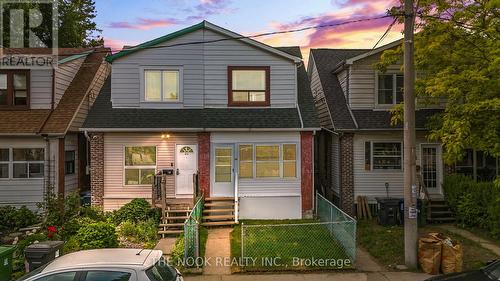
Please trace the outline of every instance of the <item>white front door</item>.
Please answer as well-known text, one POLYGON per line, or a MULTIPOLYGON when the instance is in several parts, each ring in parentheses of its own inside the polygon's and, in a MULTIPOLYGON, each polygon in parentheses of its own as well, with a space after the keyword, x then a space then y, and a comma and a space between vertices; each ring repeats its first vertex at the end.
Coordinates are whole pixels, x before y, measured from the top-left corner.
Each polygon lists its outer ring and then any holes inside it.
POLYGON ((428 190, 429 194, 441 194, 442 174, 441 148, 441 146, 437 144, 421 144, 421 170, 423 181, 428 190))
POLYGON ((214 149, 213 156, 213 160, 214 166, 212 191, 211 193, 213 197, 230 197, 234 196, 234 173, 233 175, 234 167, 234 152, 233 145, 216 145, 214 149))
POLYGON ((186 196, 193 196, 194 192, 193 185, 193 176, 197 171, 197 145, 181 145, 177 144, 176 147, 175 159, 176 163, 176 176, 175 181, 176 191, 176 195, 181 197, 186 196))

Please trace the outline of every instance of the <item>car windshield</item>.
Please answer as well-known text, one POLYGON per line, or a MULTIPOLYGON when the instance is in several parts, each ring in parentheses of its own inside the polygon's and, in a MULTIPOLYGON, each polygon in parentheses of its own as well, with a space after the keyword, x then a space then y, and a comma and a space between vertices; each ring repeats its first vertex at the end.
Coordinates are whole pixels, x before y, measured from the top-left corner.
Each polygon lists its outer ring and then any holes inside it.
POLYGON ((155 281, 172 281, 176 280, 177 276, 177 271, 172 267, 167 264, 164 260, 159 260, 155 265, 150 268, 146 270, 146 274, 150 280, 155 281))
POLYGON ((22 277, 16 280, 19 281, 25 280, 33 276, 42 272, 50 263, 45 264, 35 269, 22 277))
POLYGON ((497 260, 484 268, 484 271, 490 276, 496 278, 493 280, 500 280, 500 260, 497 260))

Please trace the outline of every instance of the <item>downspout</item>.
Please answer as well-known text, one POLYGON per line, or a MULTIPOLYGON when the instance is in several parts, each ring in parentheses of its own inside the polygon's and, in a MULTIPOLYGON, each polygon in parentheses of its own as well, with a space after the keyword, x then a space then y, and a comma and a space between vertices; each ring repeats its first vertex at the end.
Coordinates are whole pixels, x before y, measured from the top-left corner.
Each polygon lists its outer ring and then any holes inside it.
POLYGON ((90 148, 89 144, 91 140, 90 136, 88 135, 88 131, 84 130, 86 131, 83 131, 85 137, 87 141, 86 144, 86 169, 86 175, 88 175, 90 170, 90 158, 89 156, 90 148))
MULTIPOLYGON (((43 196, 47 196, 48 189, 48 185, 50 185, 50 178, 51 172, 50 157, 51 153, 50 146, 50 141, 47 135, 44 135, 45 145, 45 152, 47 156, 44 161, 47 168, 47 174, 45 177, 44 183, 43 186, 43 196)), ((45 197, 44 200, 46 199, 45 197)))

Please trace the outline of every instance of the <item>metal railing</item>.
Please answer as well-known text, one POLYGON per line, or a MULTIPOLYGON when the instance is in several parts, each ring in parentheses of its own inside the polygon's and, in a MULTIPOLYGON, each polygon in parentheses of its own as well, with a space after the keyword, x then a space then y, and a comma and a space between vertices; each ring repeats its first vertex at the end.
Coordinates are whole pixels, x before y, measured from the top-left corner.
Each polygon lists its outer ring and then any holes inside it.
POLYGON ((356 256, 356 233, 357 221, 353 218, 344 212, 324 197, 318 193, 316 193, 316 214, 319 220, 323 222, 336 223, 328 226, 329 232, 339 241, 345 251, 353 262, 355 262, 356 256))
POLYGON ((238 220, 239 214, 239 177, 237 172, 235 172, 234 175, 235 179, 234 196, 234 218, 236 225, 239 221, 239 218, 238 220))
POLYGON ((202 218, 203 206, 204 202, 203 197, 200 197, 195 204, 188 217, 184 223, 184 246, 185 244, 184 252, 184 256, 185 260, 192 258, 197 259, 200 255, 200 235, 199 231, 202 218))

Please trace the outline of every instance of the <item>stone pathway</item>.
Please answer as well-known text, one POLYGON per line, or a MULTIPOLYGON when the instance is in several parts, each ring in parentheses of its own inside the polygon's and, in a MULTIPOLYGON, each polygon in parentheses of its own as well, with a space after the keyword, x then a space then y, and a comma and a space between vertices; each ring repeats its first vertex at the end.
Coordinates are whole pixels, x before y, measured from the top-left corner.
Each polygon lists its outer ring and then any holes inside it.
POLYGON ((450 224, 444 224, 442 225, 436 225, 436 227, 446 230, 464 237, 470 240, 474 241, 478 243, 484 248, 488 249, 494 253, 498 256, 500 256, 500 245, 494 242, 479 237, 475 235, 469 231, 464 229, 462 229, 450 224))
MULTIPOLYGON (((230 259, 231 255, 230 250, 230 234, 233 228, 216 228, 214 229, 209 229, 207 241, 206 246, 205 256, 207 261, 203 270, 203 275, 227 275, 231 274, 230 259), (226 263, 227 260, 230 263, 226 263)), ((197 279, 200 280, 221 280, 219 279, 197 279)))

